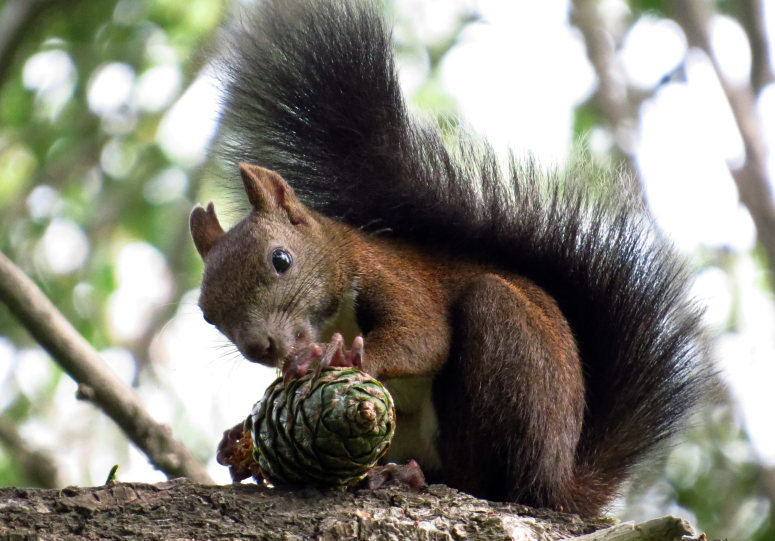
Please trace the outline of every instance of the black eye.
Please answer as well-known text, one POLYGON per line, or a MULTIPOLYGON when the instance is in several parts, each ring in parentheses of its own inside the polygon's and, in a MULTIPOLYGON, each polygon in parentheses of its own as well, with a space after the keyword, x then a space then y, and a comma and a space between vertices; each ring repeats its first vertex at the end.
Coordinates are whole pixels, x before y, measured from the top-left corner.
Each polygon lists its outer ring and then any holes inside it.
POLYGON ((276 248, 272 253, 272 264, 278 273, 283 273, 287 271, 292 264, 292 257, 288 252, 281 248, 276 248))

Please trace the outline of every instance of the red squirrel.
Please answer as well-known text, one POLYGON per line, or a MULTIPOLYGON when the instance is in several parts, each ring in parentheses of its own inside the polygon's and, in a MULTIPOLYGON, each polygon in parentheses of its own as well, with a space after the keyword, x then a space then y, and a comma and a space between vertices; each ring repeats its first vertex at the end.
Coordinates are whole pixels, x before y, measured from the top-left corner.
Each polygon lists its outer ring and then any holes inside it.
POLYGON ((706 382, 700 311, 689 297, 689 273, 644 213, 618 190, 602 193, 570 175, 544 175, 534 167, 512 164, 504 174, 491 147, 461 133, 451 142, 434 123, 410 115, 401 96, 391 45, 391 32, 374 3, 365 1, 267 0, 229 34, 219 69, 224 80, 221 149, 228 162, 238 166, 251 213, 226 233, 220 225, 212 205, 195 207, 190 218, 191 233, 205 266, 199 302, 205 318, 230 339, 248 360, 281 368, 288 378, 324 363, 360 366, 392 390, 398 410, 397 431, 388 458, 395 461, 417 460, 430 481, 442 482, 480 497, 595 515, 610 501, 635 464, 679 429, 706 382), (327 328, 343 314, 354 316, 360 335, 346 351, 337 333, 326 346, 327 328))

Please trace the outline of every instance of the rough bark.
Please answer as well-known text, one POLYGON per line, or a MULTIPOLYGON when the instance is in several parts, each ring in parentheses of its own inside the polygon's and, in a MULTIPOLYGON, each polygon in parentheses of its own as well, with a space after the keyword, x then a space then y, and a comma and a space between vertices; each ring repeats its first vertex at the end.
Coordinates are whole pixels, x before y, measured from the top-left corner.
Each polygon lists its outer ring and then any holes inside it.
POLYGON ((659 539, 678 540, 692 531, 682 520, 668 517, 640 525, 626 524, 615 525, 608 519, 583 520, 576 516, 517 505, 482 501, 441 485, 434 485, 418 493, 394 485, 371 491, 322 490, 309 488, 294 490, 270 489, 254 485, 210 486, 179 479, 159 484, 117 483, 101 487, 83 488, 70 487, 60 490, 12 488, 0 488, 0 539, 115 539, 128 536, 146 539, 203 539, 226 538, 282 540, 297 539, 488 539, 553 540, 571 538, 596 532, 596 536, 583 539, 648 539, 657 530, 659 539))

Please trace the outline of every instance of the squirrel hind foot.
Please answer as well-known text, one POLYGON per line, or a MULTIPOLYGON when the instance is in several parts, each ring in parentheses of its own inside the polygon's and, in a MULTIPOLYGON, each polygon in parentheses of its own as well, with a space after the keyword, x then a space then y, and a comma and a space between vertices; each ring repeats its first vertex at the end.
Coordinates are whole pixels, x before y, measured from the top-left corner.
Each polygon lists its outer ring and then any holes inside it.
POLYGON ((374 490, 393 480, 397 481, 415 491, 427 487, 427 483, 423 472, 419 464, 414 460, 410 460, 407 464, 402 464, 390 463, 372 468, 362 482, 359 488, 364 488, 368 490, 374 490))

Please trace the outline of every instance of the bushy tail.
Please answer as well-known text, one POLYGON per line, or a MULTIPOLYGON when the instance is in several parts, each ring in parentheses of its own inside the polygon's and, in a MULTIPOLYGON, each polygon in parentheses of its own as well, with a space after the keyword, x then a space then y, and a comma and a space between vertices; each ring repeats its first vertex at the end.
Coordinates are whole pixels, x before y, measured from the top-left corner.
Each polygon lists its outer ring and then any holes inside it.
POLYGON ((490 261, 532 278, 558 301, 576 336, 584 366, 588 406, 577 456, 578 481, 586 493, 595 485, 603 502, 636 461, 658 442, 671 435, 696 399, 704 382, 699 313, 688 297, 688 273, 646 217, 614 190, 603 194, 573 172, 547 177, 529 165, 502 173, 495 155, 486 144, 461 135, 456 143, 445 145, 439 126, 412 117, 404 105, 392 56, 391 36, 376 5, 358 1, 268 0, 229 35, 229 49, 223 60, 226 94, 223 129, 227 157, 234 162, 247 161, 274 169, 287 179, 307 206, 358 227, 389 230, 392 235, 438 246, 447 243, 479 260, 490 261))

